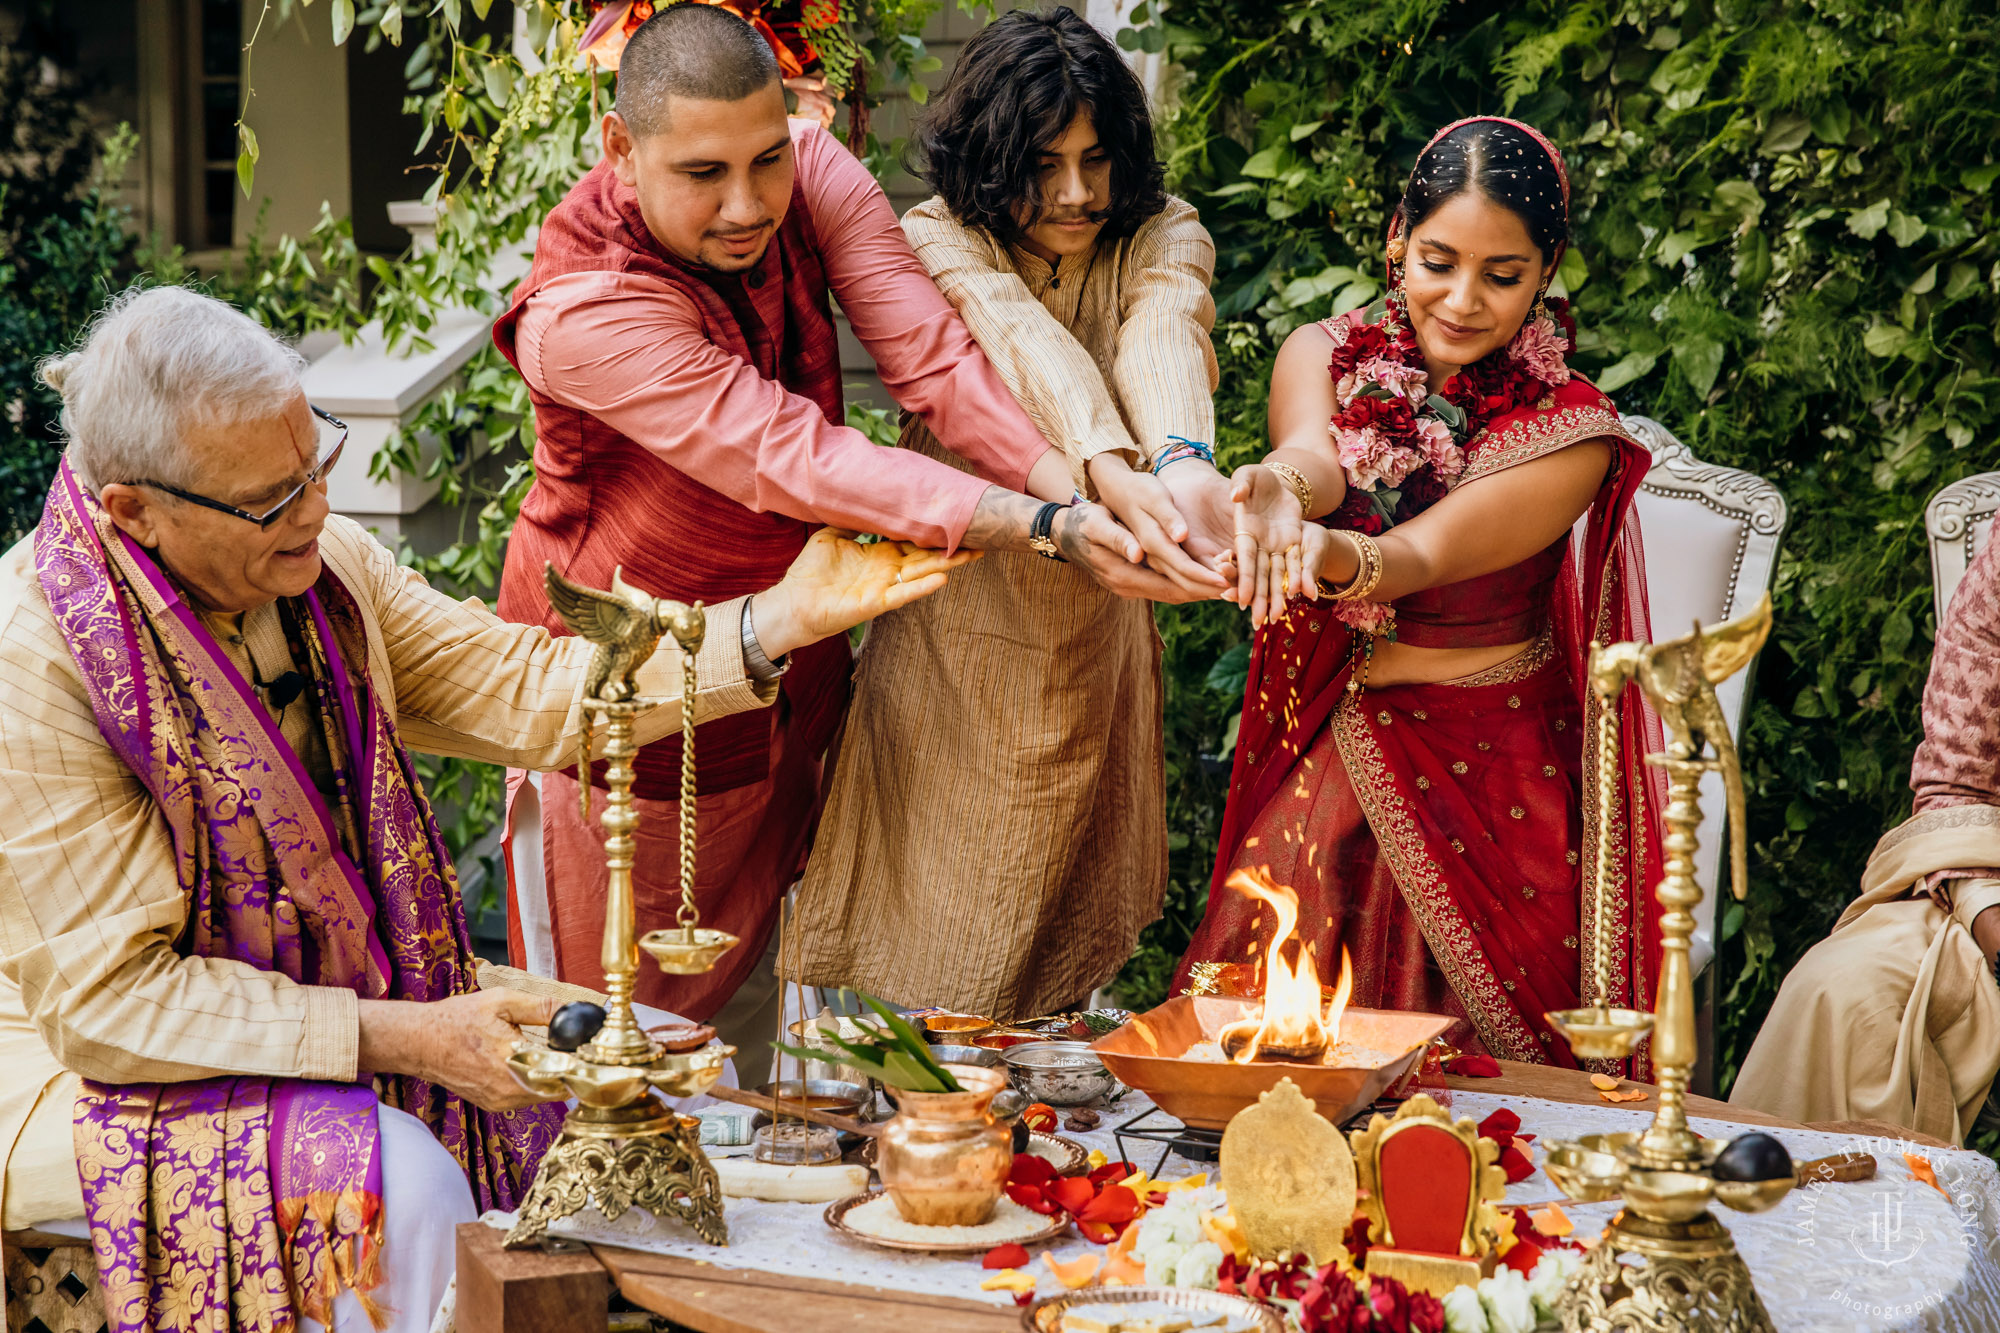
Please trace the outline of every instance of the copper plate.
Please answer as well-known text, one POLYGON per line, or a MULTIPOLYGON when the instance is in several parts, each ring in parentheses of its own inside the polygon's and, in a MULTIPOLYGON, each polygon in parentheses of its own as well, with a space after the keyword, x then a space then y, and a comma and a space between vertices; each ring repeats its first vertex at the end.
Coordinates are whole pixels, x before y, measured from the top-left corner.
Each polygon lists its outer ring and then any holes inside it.
POLYGON ((1000 1244, 1038 1245, 1054 1240, 1069 1228, 1067 1216, 1051 1217, 1050 1224, 1038 1231, 1009 1239, 956 1243, 926 1242, 886 1238, 861 1231, 844 1221, 846 1213, 853 1208, 883 1196, 887 1191, 877 1190, 849 1197, 827 1205, 824 1215, 827 1224, 844 1235, 866 1244, 892 1250, 939 1254, 983 1254, 1000 1244))
MULTIPOLYGON (((1187 1310, 1222 1313, 1241 1323, 1249 1320, 1260 1333, 1284 1333, 1285 1323, 1276 1310, 1241 1297, 1218 1292, 1155 1286, 1137 1286, 1080 1290, 1043 1299, 1024 1309, 1020 1326, 1029 1333, 1058 1333, 1063 1313, 1075 1307, 1102 1304, 1165 1304, 1187 1310)), ((1193 1330, 1189 1333, 1207 1333, 1203 1330, 1193 1330)))
POLYGON ((1080 1143, 1067 1137, 1035 1131, 1029 1134, 1031 1148, 1038 1145, 1052 1150, 1052 1153, 1037 1153, 1053 1163, 1059 1176, 1070 1176, 1082 1174, 1088 1169, 1088 1150, 1080 1143))
POLYGON ((1342 1021, 1341 1040, 1354 1047, 1395 1053, 1377 1067, 1346 1067, 1260 1060, 1244 1064, 1193 1061, 1181 1058, 1197 1042, 1214 1041, 1222 1027, 1251 1015, 1260 1001, 1239 997, 1181 995, 1091 1043, 1091 1048, 1121 1082, 1146 1094, 1163 1111, 1194 1127, 1223 1129, 1237 1112, 1288 1076, 1315 1105, 1319 1115, 1339 1124, 1373 1103, 1417 1062, 1426 1043, 1445 1032, 1455 1020, 1446 1016, 1401 1011, 1347 1010, 1342 1021))

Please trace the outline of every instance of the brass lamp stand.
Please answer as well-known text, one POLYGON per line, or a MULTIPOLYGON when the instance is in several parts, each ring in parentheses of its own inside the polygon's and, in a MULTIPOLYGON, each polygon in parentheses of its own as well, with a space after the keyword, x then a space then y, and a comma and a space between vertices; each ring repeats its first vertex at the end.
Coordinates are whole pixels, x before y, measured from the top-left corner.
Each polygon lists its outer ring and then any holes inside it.
MULTIPOLYGON (((1615 704, 1627 683, 1636 683, 1660 715, 1669 738, 1666 753, 1647 757, 1669 776, 1664 875, 1658 887, 1663 953, 1655 1010, 1651 1015, 1606 1004, 1607 931, 1599 931, 1595 958, 1596 1004, 1545 1015, 1582 1059, 1629 1056, 1650 1031, 1660 1099, 1655 1118, 1645 1132, 1595 1135, 1549 1144, 1544 1169, 1566 1196, 1587 1203, 1623 1197, 1624 1206, 1562 1292, 1558 1309, 1565 1333, 1674 1330, 1678 1333, 1767 1333, 1773 1327, 1727 1230, 1707 1209, 1712 1198, 1737 1211, 1756 1212, 1775 1206, 1795 1184, 1795 1176, 1760 1182, 1717 1181, 1711 1168, 1725 1142, 1697 1136, 1688 1125, 1684 1100, 1697 1054, 1689 944, 1703 892, 1692 871, 1700 817, 1698 782, 1710 770, 1722 774, 1729 799, 1732 889, 1738 900, 1744 895, 1746 862, 1740 765, 1713 687, 1747 665, 1770 632, 1769 596, 1746 617, 1663 644, 1593 646, 1589 672, 1600 707, 1599 742, 1600 792, 1608 794, 1615 776, 1615 704)), ((1603 883, 1607 849, 1600 829, 1597 870, 1603 883)))
POLYGON ((699 1121, 667 1108, 658 1095, 695 1096, 714 1086, 735 1048, 714 1040, 691 1052, 669 1053, 640 1028, 631 1009, 638 967, 632 874, 638 818, 632 796, 635 719, 660 701, 638 697, 632 672, 652 654, 662 634, 671 629, 683 655, 680 853, 682 897, 678 929, 651 931, 641 943, 665 971, 681 974, 705 973, 738 940, 725 932, 699 927, 694 900, 694 701, 697 690, 695 660, 706 629, 702 608, 655 600, 614 576, 609 593, 570 584, 549 565, 544 572, 550 599, 567 627, 596 646, 586 681, 579 775, 587 815, 591 714, 605 716, 608 799, 601 819, 609 874, 601 960, 608 996, 605 1022, 594 1038, 572 1053, 520 1042, 506 1064, 521 1086, 546 1097, 574 1096, 577 1103, 548 1153, 504 1243, 510 1249, 538 1244, 549 1225, 593 1203, 608 1220, 636 1207, 658 1216, 677 1216, 711 1244, 728 1243, 718 1178, 700 1145, 699 1121))

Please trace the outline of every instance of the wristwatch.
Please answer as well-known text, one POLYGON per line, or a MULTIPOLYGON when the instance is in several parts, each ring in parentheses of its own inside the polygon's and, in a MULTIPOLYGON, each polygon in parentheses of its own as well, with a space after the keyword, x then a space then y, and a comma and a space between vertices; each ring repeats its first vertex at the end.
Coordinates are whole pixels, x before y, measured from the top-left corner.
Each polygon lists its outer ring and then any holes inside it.
POLYGON ((1051 534, 1056 515, 1071 506, 1058 502, 1047 502, 1038 510, 1031 524, 1028 544, 1038 553, 1047 558, 1061 562, 1067 562, 1051 534))
POLYGON ((777 680, 789 670, 789 659, 781 664, 773 664, 764 651, 754 629, 751 600, 745 599, 741 620, 740 639, 747 673, 754 682, 767 683, 777 680))

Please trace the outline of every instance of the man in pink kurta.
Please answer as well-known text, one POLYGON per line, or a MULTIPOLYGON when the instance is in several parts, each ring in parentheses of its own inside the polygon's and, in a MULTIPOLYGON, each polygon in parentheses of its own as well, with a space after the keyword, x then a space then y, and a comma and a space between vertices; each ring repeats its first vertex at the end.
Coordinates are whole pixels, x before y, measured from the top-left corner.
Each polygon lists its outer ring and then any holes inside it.
MULTIPOLYGON (((536 477, 511 541, 499 605, 503 616, 560 628, 540 588, 544 561, 600 587, 613 571, 661 596, 714 601, 739 586, 764 586, 820 523, 948 548, 1034 549, 1079 562, 1118 592, 1178 600, 1188 594, 1136 562, 1140 544, 1095 506, 1056 504, 1072 490, 1070 465, 1039 436, 909 249, 888 202, 866 169, 814 123, 787 122, 767 49, 739 19, 706 6, 674 6, 646 24, 622 54, 618 110, 606 119, 606 157, 546 220, 534 267, 494 330, 497 343, 525 376, 536 409, 536 477), (844 424, 830 293, 876 361, 887 389, 980 476, 908 452, 883 450, 844 424), (1053 539, 1030 544, 1035 522, 1053 539)), ((639 998, 722 1027, 752 1059, 775 1022, 775 989, 756 968, 785 890, 797 873, 819 803, 819 761, 844 706, 850 663, 844 643, 792 654, 778 707, 751 721, 704 726, 699 734, 697 899, 704 919, 745 941, 707 977, 644 977, 639 998)), ((539 812, 550 946, 539 958, 532 931, 516 930, 516 962, 597 986, 604 877, 600 834, 580 821, 573 778, 544 777, 539 812)), ((636 765, 641 824, 635 886, 641 930, 671 924, 677 904, 678 739, 645 748, 636 765)), ((515 917, 535 918, 541 905, 517 875, 515 917)), ((754 626, 744 623, 745 650, 756 663, 754 626)))

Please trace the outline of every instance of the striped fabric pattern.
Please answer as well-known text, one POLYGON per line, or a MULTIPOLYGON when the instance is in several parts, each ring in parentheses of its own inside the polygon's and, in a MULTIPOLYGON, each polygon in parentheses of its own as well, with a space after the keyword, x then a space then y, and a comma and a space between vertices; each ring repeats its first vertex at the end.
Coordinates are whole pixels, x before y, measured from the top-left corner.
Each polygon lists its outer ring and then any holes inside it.
MULTIPOLYGON (((1150 604, 1113 597, 1079 570, 1029 554, 999 554, 957 572, 946 591, 874 622, 857 664, 855 690, 800 901, 806 984, 855 986, 903 1005, 941 1004, 1000 1017, 1028 1017, 1080 1002, 1118 970, 1159 910, 1167 874, 1159 650, 1150 604)), ((904 217, 911 244, 1038 429, 1065 450, 1081 490, 1088 458, 1114 448, 1143 463, 1176 435, 1207 441, 1213 436, 1212 245, 1191 208, 1177 200, 1132 237, 1050 265, 960 224, 934 199, 904 217)), ((906 420, 902 445, 963 468, 917 420, 906 420)))

